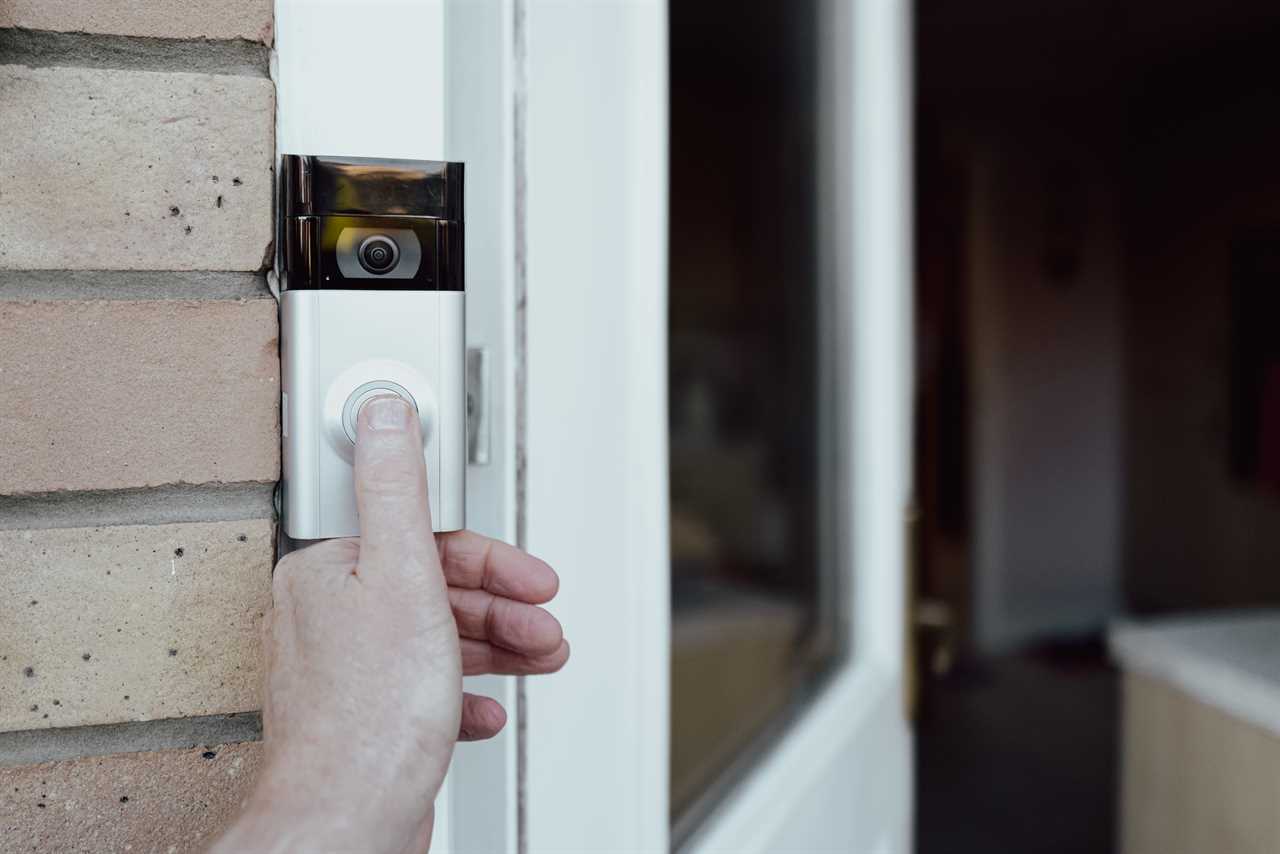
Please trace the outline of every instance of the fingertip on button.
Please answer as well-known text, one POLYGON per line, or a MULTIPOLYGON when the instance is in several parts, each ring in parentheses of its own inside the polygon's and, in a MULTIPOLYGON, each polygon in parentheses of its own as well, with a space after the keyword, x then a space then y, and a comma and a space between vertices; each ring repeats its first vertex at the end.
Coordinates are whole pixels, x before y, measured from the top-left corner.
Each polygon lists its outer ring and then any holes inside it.
POLYGON ((361 404, 357 412, 357 425, 361 417, 364 417, 368 429, 388 431, 407 431, 416 416, 416 411, 409 401, 397 394, 388 392, 371 397, 361 404))
POLYGON ((354 390, 347 398, 342 414, 342 426, 349 440, 353 445, 356 439, 359 414, 367 404, 377 399, 398 400, 402 402, 402 406, 388 406, 392 413, 388 418, 397 424, 400 419, 399 410, 407 410, 404 427, 384 426, 370 423, 371 429, 407 429, 407 424, 418 411, 417 401, 404 387, 390 381, 370 381, 354 390))

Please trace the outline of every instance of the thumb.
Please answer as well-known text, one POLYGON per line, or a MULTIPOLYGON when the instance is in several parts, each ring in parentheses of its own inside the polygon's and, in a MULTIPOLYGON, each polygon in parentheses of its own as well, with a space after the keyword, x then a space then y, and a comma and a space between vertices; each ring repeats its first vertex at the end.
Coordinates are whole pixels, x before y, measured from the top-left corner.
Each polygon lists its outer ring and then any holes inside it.
POLYGON ((361 533, 361 565, 386 567, 414 565, 414 560, 436 555, 428 502, 427 479, 418 415, 410 404, 395 395, 373 397, 358 412, 354 473, 356 497, 361 533))

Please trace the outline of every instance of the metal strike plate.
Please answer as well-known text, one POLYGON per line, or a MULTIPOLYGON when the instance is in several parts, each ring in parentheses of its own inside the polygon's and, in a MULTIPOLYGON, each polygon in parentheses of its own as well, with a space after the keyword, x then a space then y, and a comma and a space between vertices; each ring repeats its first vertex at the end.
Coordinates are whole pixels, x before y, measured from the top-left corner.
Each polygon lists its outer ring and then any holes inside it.
POLYGON ((482 347, 473 347, 466 350, 466 402, 467 458, 470 465, 488 465, 490 461, 490 374, 489 351, 482 347))

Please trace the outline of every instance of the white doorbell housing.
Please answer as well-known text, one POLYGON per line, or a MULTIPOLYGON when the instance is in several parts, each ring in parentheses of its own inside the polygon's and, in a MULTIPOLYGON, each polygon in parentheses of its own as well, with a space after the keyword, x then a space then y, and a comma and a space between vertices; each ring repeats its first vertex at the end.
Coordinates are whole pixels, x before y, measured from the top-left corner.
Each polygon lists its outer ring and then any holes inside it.
POLYGON ((397 394, 414 405, 421 419, 433 530, 446 532, 464 527, 465 444, 463 166, 458 163, 284 154, 280 215, 283 480, 281 503, 284 532, 295 541, 350 536, 360 533, 352 481, 356 417, 365 401, 380 394, 397 394))

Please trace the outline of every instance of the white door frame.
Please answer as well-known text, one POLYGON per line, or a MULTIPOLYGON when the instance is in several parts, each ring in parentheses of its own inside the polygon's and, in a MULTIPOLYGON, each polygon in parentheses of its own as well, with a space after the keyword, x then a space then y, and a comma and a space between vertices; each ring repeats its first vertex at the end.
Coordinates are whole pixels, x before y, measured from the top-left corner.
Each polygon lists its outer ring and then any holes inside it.
MULTIPOLYGON (((529 851, 662 851, 668 848, 667 792, 669 617, 665 274, 666 16, 662 2, 529 2, 526 11, 527 82, 528 374, 527 484, 528 546, 560 567, 564 583, 558 611, 576 648, 569 667, 554 679, 527 681, 526 841, 529 851)), ((855 569, 846 609, 852 656, 816 699, 683 847, 690 852, 842 851, 906 852, 911 846, 911 741, 903 710, 905 531, 911 449, 910 18, 906 0, 831 0, 826 5, 825 132, 831 196, 826 202, 839 328, 848 332, 836 370, 846 424, 853 425, 844 500, 854 527, 842 562, 855 569)))
POLYGON ((555 605, 573 649, 569 666, 552 678, 526 679, 525 843, 529 852, 667 850, 669 584, 666 338, 666 221, 667 177, 666 4, 660 0, 570 1, 526 0, 524 10, 527 284, 526 546, 556 566, 563 582, 555 605))

